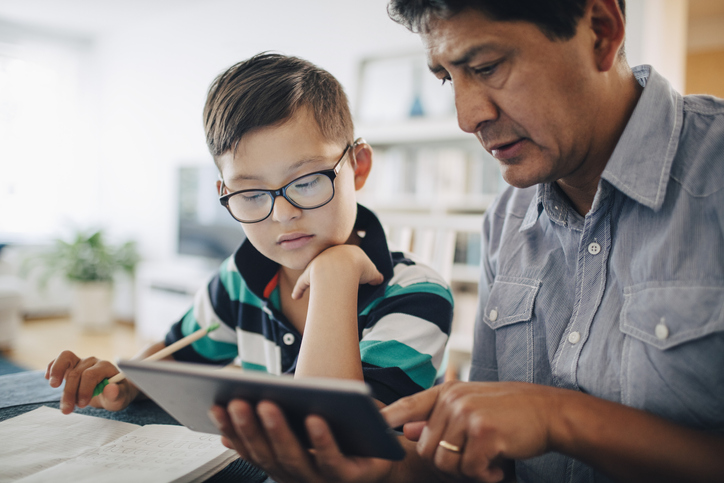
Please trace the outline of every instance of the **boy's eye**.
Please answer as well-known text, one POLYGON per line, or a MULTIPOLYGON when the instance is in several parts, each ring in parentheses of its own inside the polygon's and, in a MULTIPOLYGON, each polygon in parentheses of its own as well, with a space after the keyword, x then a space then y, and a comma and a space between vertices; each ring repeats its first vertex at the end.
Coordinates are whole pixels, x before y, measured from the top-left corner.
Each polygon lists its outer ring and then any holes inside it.
POLYGON ((246 203, 252 204, 255 203, 259 203, 263 202, 266 195, 264 192, 254 192, 250 193, 243 193, 238 196, 246 203))
POLYGON ((305 177, 300 180, 293 185, 294 190, 301 192, 307 192, 315 189, 319 185, 320 181, 320 175, 314 175, 305 177))

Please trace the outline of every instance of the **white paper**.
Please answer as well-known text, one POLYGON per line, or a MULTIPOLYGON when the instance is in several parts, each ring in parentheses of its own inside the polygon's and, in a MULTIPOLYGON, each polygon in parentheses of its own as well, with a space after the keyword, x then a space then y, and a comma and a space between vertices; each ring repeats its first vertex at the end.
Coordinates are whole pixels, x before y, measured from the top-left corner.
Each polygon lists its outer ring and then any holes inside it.
POLYGON ((64 415, 58 410, 44 407, 0 423, 0 441, 4 442, 0 452, 0 482, 16 481, 23 483, 55 481, 53 482, 162 482, 191 481, 201 475, 217 471, 236 458, 236 453, 222 446, 218 435, 194 432, 182 426, 164 425, 147 425, 142 427, 132 424, 75 414, 64 415))

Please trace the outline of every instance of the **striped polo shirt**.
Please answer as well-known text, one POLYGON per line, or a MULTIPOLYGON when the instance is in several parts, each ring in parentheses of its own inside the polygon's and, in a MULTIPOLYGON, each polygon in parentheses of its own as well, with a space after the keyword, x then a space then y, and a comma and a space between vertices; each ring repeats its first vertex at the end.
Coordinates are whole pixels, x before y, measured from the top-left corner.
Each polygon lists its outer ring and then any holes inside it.
MULTIPOLYGON (((360 246, 384 277, 383 284, 373 286, 368 284, 360 285, 358 292, 358 330, 364 379, 371 387, 374 397, 386 404, 432 386, 442 363, 444 351, 450 331, 453 311, 453 298, 450 288, 439 274, 426 265, 416 262, 406 253, 389 251, 383 229, 377 217, 359 204, 355 229, 363 236, 360 246)), ((232 256, 225 260, 210 282, 197 293, 193 307, 170 330, 165 339, 166 346, 201 328, 217 323, 222 327, 174 354, 175 360, 216 364, 229 364, 237 358, 244 369, 262 371, 277 375, 294 373, 302 337, 281 311, 278 281, 279 264, 260 254, 247 239, 232 256)))

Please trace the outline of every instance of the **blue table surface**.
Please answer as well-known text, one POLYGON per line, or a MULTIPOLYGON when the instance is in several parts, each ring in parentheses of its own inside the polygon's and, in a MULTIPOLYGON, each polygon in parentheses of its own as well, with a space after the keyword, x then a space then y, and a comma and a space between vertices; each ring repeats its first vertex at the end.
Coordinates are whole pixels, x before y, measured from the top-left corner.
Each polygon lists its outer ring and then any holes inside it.
MULTIPOLYGON (((58 408, 62 388, 51 388, 43 376, 43 371, 26 371, 18 373, 0 376, 0 421, 22 414, 42 406, 58 408)), ((155 403, 149 400, 131 403, 124 411, 112 412, 101 409, 88 407, 81 409, 75 409, 77 413, 141 425, 152 424, 180 424, 155 403)), ((206 481, 210 483, 243 482, 256 483, 271 482, 263 471, 241 459, 237 459, 221 471, 206 481)))

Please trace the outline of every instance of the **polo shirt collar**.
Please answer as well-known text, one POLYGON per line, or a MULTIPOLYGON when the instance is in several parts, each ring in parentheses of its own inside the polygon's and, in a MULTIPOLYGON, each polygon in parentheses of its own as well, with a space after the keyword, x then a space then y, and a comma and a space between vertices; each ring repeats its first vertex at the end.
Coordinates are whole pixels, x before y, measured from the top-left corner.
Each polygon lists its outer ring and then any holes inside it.
MULTIPOLYGON (((242 244, 234 255, 236 265, 247 287, 262 300, 269 298, 264 296, 267 288, 279 271, 280 265, 261 254, 247 239, 242 244)), ((358 203, 357 208, 357 216, 354 229, 358 231, 364 231, 365 235, 362 239, 360 246, 384 277, 386 283, 393 275, 393 264, 382 226, 376 216, 368 209, 358 203)), ((376 291, 376 287, 366 284, 360 286, 358 303, 360 307, 364 306, 363 302, 376 291)))

